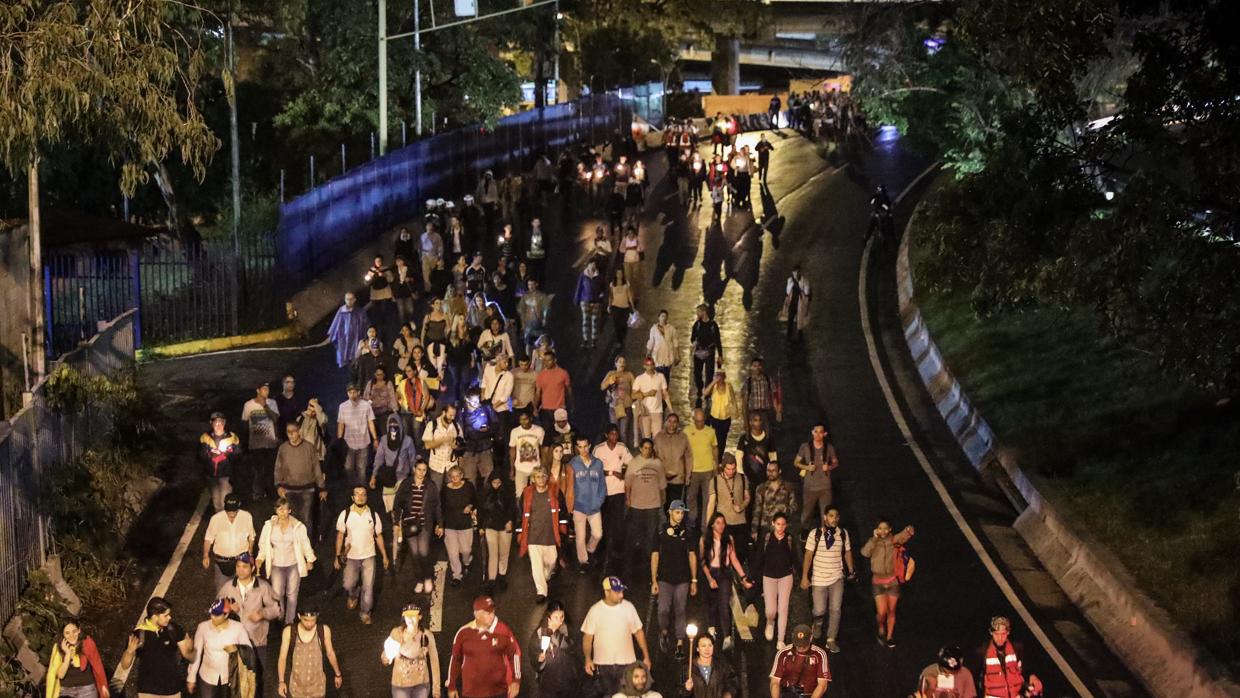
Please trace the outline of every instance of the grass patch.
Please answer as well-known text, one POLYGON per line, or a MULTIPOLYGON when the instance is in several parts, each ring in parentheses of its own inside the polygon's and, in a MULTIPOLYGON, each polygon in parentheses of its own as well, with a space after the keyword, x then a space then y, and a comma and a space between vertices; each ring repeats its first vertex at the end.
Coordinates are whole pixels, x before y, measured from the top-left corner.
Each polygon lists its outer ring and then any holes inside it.
POLYGON ((917 280, 917 270, 926 266, 931 251, 919 248, 914 234, 911 260, 918 303, 930 330, 958 380, 1023 468, 1035 475, 1044 493, 1063 505, 1125 564, 1140 586, 1190 634, 1227 665, 1233 674, 1240 674, 1240 636, 1234 631, 1240 619, 1240 569, 1233 560, 1240 547, 1240 423, 1235 406, 1221 405, 1216 397, 1170 380, 1160 368, 1157 357, 1111 337, 1093 311, 1038 308, 979 318, 972 311, 968 293, 944 294, 917 280))

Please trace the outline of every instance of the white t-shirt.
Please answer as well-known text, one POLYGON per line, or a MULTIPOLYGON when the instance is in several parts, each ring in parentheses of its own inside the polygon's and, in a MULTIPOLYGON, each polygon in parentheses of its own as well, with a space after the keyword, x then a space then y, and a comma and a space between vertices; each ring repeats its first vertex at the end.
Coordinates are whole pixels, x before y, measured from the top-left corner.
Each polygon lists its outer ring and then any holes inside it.
POLYGON ((516 449, 516 457, 514 466, 517 471, 524 473, 530 473, 533 469, 541 464, 540 449, 545 437, 545 431, 541 426, 533 425, 528 429, 518 426, 511 431, 508 446, 516 449))
POLYGON ((359 513, 351 506, 346 510, 341 512, 336 523, 336 531, 346 533, 345 544, 348 548, 347 558, 353 560, 361 560, 374 557, 376 553, 375 537, 382 532, 382 523, 377 514, 368 508, 363 512, 359 513))
POLYGON ((663 374, 657 372, 652 375, 643 372, 634 379, 632 390, 639 392, 646 393, 654 391, 655 395, 649 395, 641 399, 646 411, 652 413, 663 413, 663 396, 668 388, 666 380, 663 374))
POLYGON ((605 481, 608 496, 625 493, 625 469, 632 459, 632 454, 624 443, 618 441, 614 449, 604 442, 595 447, 592 455, 602 462, 605 475, 605 481))
POLYGON ((612 607, 601 599, 591 607, 581 626, 581 633, 594 635, 592 662, 597 665, 628 665, 636 662, 633 634, 642 629, 642 621, 632 603, 625 599, 612 607))

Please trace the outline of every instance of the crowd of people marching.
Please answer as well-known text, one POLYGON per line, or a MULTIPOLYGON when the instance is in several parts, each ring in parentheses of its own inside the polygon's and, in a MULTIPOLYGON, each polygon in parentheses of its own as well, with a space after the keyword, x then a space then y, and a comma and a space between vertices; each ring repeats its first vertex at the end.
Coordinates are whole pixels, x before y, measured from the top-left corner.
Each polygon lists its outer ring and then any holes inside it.
MULTIPOLYGON (((860 553, 876 610, 876 642, 895 648, 899 593, 916 569, 908 545, 916 531, 881 518, 859 539, 842 525, 833 476, 841 465, 825 423, 802 435, 786 433, 781 383, 758 356, 742 377, 726 375, 722 335, 711 305, 700 304, 691 327, 676 327, 666 311, 643 305, 640 291, 649 277, 640 218, 650 180, 631 140, 619 136, 602 148, 539 157, 530 171, 482 175, 476 189, 456 201, 428 200, 423 220, 399 231, 393 246, 360 275, 366 300, 347 293, 328 330, 348 399, 326 407, 286 375, 275 387, 263 381, 237 414, 245 439, 229 429, 230 415, 213 413, 198 445, 212 507, 201 549, 201 565, 213 578, 207 618, 187 629, 177 625, 169 601, 152 598, 122 657, 122 667, 135 666, 139 696, 258 696, 272 671, 279 696, 314 698, 336 693, 354 672, 389 671, 393 697, 518 696, 524 671, 534 671, 537 695, 653 696, 652 645, 677 658, 682 671, 667 695, 738 698, 732 595, 763 610, 761 638, 775 647, 770 696, 824 696, 831 680, 830 656, 842 651, 839 630, 845 583, 863 575, 860 553), (363 626, 374 622, 376 576, 386 569, 398 580, 384 591, 409 600, 386 633, 375 634, 374 665, 344 666, 334 646, 339 633, 362 631, 328 627, 317 619, 327 599, 299 594, 304 578, 324 566, 339 574, 345 605, 363 626), (551 205, 600 222, 572 294, 576 317, 556 315, 545 283, 578 263, 560 254, 540 222, 551 205), (561 363, 556 334, 590 350, 604 343, 610 368, 599 384, 604 423, 589 424, 574 401, 574 379, 561 363), (543 619, 530 637, 519 637, 498 617, 497 603, 527 557, 534 595, 510 603, 541 605, 543 619), (429 601, 435 592, 472 605, 473 618, 443 648, 428 626, 429 601), (603 594, 578 625, 553 595, 554 579, 578 574, 603 594), (650 634, 625 592, 646 582, 657 601, 657 629, 650 634), (668 388, 672 373, 691 370, 691 411, 678 415, 668 388), (812 623, 791 624, 789 600, 799 590, 810 596, 812 623), (625 353, 627 336, 646 314, 651 320, 640 355, 625 353), (689 622, 690 598, 706 597, 705 628, 689 622), (447 558, 447 589, 437 589, 435 563, 447 558), (348 506, 332 511, 329 494, 348 494, 348 506)), ((721 216, 723 202, 747 208, 753 177, 765 182, 773 146, 762 133, 751 153, 721 115, 703 132, 688 122, 671 124, 664 135, 669 168, 684 206, 699 205, 704 187, 721 216), (712 142, 712 160, 705 160, 699 140, 712 142)), ((974 679, 961 649, 947 646, 916 681, 919 696, 1036 696, 1041 684, 1025 671, 1006 618, 994 618, 974 679)), ((69 623, 52 656, 47 696, 108 696, 109 689, 94 640, 69 623)), ((858 119, 844 96, 806 95, 790 97, 786 120, 773 100, 772 118, 812 132, 847 132, 858 119)), ((788 340, 801 342, 812 290, 797 268, 785 284, 788 340)))

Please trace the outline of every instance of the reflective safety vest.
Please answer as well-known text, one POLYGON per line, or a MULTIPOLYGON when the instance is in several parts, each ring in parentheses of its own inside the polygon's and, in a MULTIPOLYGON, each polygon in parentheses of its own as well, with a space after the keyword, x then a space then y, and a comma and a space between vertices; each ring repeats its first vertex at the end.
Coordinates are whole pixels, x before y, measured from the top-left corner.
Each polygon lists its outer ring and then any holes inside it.
POLYGON ((1017 655, 1015 646, 1009 641, 999 648, 992 642, 987 643, 983 672, 983 687, 986 698, 1018 698, 1024 685, 1024 680, 1021 660, 1017 655))

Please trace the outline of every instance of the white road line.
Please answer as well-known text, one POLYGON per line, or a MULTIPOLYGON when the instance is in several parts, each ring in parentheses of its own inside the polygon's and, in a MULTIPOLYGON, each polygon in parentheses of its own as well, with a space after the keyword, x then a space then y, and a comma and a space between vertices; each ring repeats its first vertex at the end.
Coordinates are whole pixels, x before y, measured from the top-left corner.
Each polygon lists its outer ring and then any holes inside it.
MULTIPOLYGON (((209 499, 209 493, 205 488, 200 497, 195 510, 186 526, 180 539, 171 557, 148 600, 153 597, 165 595, 175 577, 177 572, 203 518, 209 499)), ((123 686, 128 678, 129 670, 123 670, 118 659, 118 663, 113 673, 112 684, 123 686)), ((145 603, 138 619, 135 623, 135 627, 145 620, 145 603)))
MULTIPOLYGON (((871 364, 890 411, 901 433, 953 520, 1011 605, 1081 698, 1093 698, 1093 695, 1049 638, 1011 586, 956 505, 945 485, 934 470, 924 452, 913 435, 882 368, 877 352, 875 338, 870 324, 866 291, 867 275, 873 239, 867 242, 862 255, 858 287, 858 296, 861 321, 871 364)), ((915 184, 936 166, 932 166, 904 190, 896 200, 898 204, 915 184)))
POLYGON ((434 568, 435 587, 431 596, 430 623, 430 630, 437 632, 442 630, 442 616, 446 577, 446 572, 448 565, 446 561, 437 561, 434 568))
POLYGON ((742 641, 749 642, 753 640, 753 635, 750 627, 757 627, 744 622, 744 611, 740 604, 740 593, 734 588, 731 597, 731 607, 734 627, 735 626, 739 637, 742 641))

